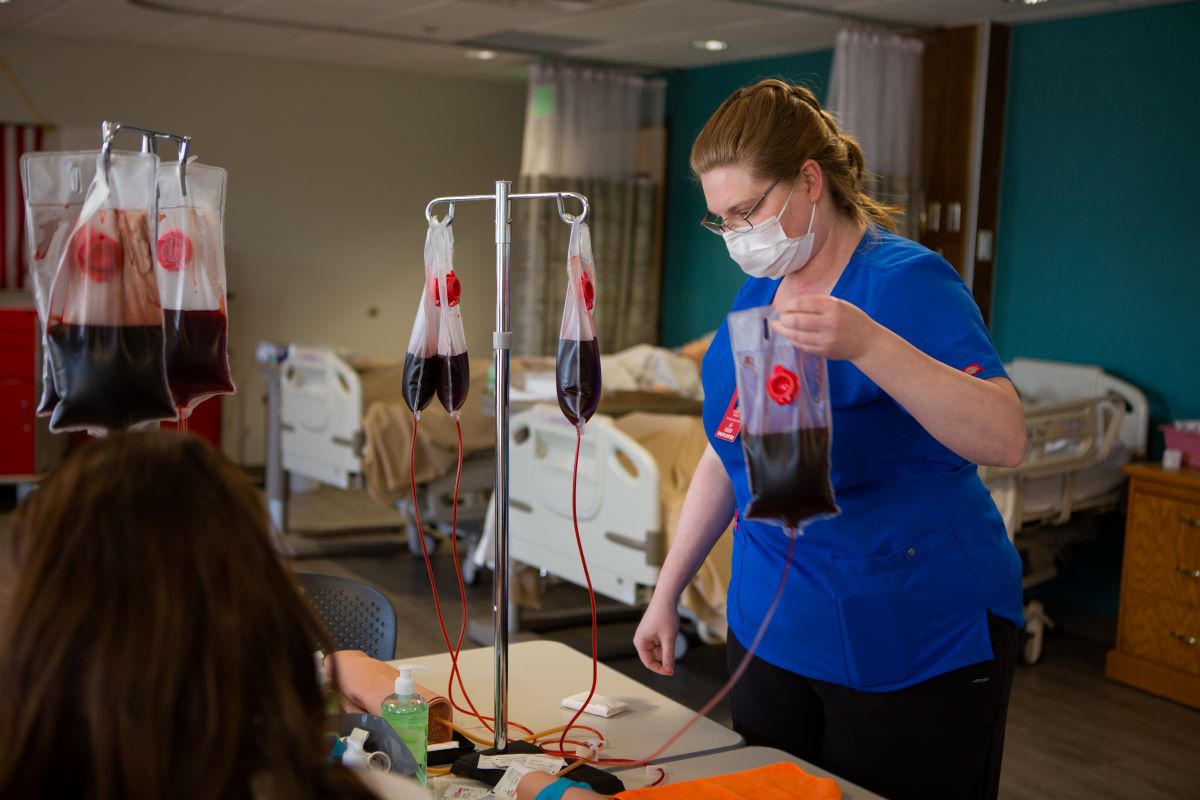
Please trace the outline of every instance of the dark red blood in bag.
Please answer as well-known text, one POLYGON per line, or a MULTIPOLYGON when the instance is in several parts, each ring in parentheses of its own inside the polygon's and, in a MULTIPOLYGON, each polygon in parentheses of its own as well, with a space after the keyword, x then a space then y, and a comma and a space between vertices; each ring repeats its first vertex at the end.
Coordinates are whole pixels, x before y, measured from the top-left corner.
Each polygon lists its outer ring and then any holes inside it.
POLYGON ((185 407, 195 398, 218 393, 234 391, 228 368, 227 351, 227 316, 220 310, 184 310, 164 309, 165 354, 168 383, 176 406, 185 407))
POLYGON ((162 326, 118 326, 72 325, 59 323, 51 326, 47 333, 47 342, 54 371, 54 381, 61 398, 51 417, 51 427, 122 429, 140 422, 174 416, 175 410, 167 387, 163 354, 164 339, 162 326))
POLYGON ((758 435, 752 435, 742 430, 744 451, 747 462, 749 482, 752 496, 745 515, 749 518, 782 520, 791 528, 814 516, 837 513, 829 477, 829 429, 821 427, 758 435))
MULTIPOLYGON (((461 284, 453 271, 448 273, 446 280, 447 286, 447 292, 449 296, 449 306, 454 307, 459 305, 461 298, 461 284)), ((440 307, 441 303, 439 283, 435 277, 433 284, 433 297, 435 306, 440 307)))
POLYGON ((437 394, 442 405, 449 412, 457 411, 462 407, 468 396, 470 378, 469 373, 469 360, 467 352, 448 357, 439 356, 443 361, 444 366, 441 372, 437 388, 437 394))
POLYGON ((180 230, 171 230, 159 238, 157 245, 157 256, 159 264, 168 271, 177 271, 184 268, 191 262, 194 252, 194 247, 190 238, 180 230))
POLYGON ((76 233, 71 244, 71 253, 76 267, 85 272, 93 281, 102 282, 110 280, 123 268, 124 256, 121 244, 101 231, 91 226, 85 226, 76 233))
POLYGON ((601 368, 598 342, 594 339, 583 341, 561 339, 559 343, 556 362, 557 382, 557 395, 561 411, 573 425, 579 425, 580 421, 590 420, 599 405, 601 390, 601 368))
POLYGON ((415 413, 424 409, 429 403, 439 387, 444 356, 419 357, 407 352, 403 369, 404 391, 404 398, 409 408, 415 413))

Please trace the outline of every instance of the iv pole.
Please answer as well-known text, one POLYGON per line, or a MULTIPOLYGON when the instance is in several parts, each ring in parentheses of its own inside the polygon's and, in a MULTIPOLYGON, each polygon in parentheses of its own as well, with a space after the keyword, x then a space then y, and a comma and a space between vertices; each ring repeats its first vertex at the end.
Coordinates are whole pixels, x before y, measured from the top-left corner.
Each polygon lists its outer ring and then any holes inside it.
POLYGON ((510 193, 511 181, 497 180, 494 194, 435 198, 426 205, 426 220, 433 225, 433 208, 440 203, 449 204, 445 225, 453 222, 455 202, 493 201, 495 210, 496 276, 496 329, 493 334, 493 347, 495 352, 496 470, 496 487, 494 495, 496 526, 493 603, 495 644, 494 648, 495 668, 494 748, 503 751, 507 744, 508 647, 509 627, 509 555, 509 483, 510 353, 511 349, 509 275, 511 235, 511 200, 555 199, 560 219, 569 224, 587 219, 591 207, 585 196, 574 192, 510 193), (567 197, 579 200, 583 212, 577 216, 566 213, 563 200, 567 197))

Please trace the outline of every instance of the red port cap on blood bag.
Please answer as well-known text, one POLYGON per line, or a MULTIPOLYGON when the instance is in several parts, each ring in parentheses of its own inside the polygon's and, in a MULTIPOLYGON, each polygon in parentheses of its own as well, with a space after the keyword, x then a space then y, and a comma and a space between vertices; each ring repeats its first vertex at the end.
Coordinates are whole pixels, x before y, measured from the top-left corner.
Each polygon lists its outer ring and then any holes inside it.
POLYGON ((595 290, 594 285, 588 273, 584 272, 581 277, 582 291, 586 307, 589 311, 593 309, 595 297, 595 290))
POLYGON ((104 282, 113 278, 123 267, 123 250, 120 243, 92 226, 86 226, 77 232, 72 242, 71 251, 76 267, 86 273, 88 277, 97 282, 104 282))
POLYGON ((159 238, 157 246, 157 256, 159 264, 165 269, 172 272, 181 270, 191 262, 194 252, 194 247, 190 238, 180 230, 174 229, 167 232, 159 238))
POLYGON ((768 396, 779 405, 786 405, 792 403, 798 394, 799 382, 796 374, 780 365, 776 365, 767 382, 767 388, 768 396))
MULTIPOLYGON (((447 275, 446 280, 450 306, 454 307, 458 306, 461 298, 461 285, 454 272, 450 271, 447 275)), ((435 306, 441 306, 439 283, 435 277, 433 284, 433 296, 435 306)))

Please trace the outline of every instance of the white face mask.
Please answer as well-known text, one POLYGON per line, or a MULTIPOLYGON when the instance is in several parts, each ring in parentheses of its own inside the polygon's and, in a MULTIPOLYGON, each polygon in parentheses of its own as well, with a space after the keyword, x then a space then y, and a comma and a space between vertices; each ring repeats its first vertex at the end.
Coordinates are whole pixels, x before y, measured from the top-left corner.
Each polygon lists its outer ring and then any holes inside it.
POLYGON ((778 214, 744 232, 727 231, 722 234, 731 257, 749 277, 778 279, 805 266, 811 258, 814 241, 813 225, 816 207, 814 203, 808 233, 799 237, 788 237, 782 228, 780 217, 790 202, 791 194, 778 214))

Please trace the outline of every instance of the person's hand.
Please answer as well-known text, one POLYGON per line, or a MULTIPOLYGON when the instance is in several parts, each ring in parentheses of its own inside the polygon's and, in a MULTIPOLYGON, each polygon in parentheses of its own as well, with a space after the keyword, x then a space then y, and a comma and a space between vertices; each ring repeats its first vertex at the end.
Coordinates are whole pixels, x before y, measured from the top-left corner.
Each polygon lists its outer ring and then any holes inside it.
POLYGON ((866 353, 880 327, 863 311, 851 303, 826 295, 800 295, 782 300, 778 298, 774 304, 780 319, 772 323, 773 328, 799 349, 807 353, 835 360, 855 360, 866 353))
POLYGON ((342 711, 352 713, 379 714, 383 700, 394 691, 394 684, 399 672, 386 663, 372 658, 361 651, 338 651, 326 656, 327 668, 332 660, 341 697, 342 711))
POLYGON ((641 661, 649 669, 658 674, 668 676, 673 675, 675 658, 675 643, 679 628, 679 617, 676 603, 652 599, 635 633, 634 643, 641 661))

